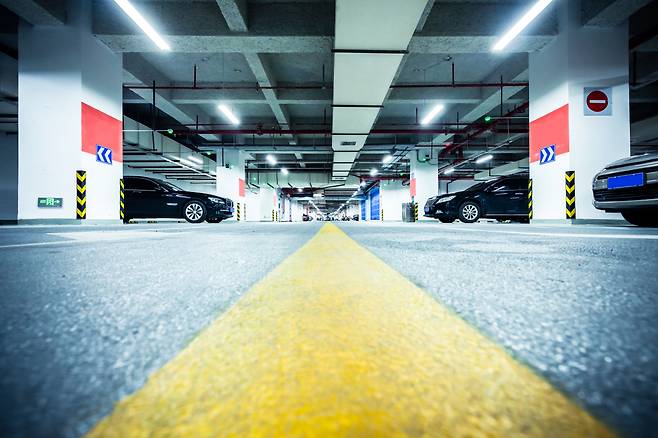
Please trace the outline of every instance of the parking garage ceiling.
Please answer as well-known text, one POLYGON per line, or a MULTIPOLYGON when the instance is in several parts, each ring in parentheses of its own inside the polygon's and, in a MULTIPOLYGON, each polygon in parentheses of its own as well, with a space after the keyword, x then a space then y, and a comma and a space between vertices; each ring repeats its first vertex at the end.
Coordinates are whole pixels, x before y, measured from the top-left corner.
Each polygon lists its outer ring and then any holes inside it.
MULTIPOLYGON (((252 175, 273 170, 264 157, 273 153, 291 172, 315 172, 368 179, 371 168, 379 169, 378 177, 408 178, 409 170, 408 152, 415 151, 445 166, 461 163, 452 178, 471 177, 483 170, 521 161, 528 156, 528 53, 542 48, 557 35, 557 13, 551 7, 502 53, 491 53, 491 46, 509 25, 507 18, 521 15, 528 2, 513 0, 483 1, 429 0, 407 21, 416 23, 400 47, 364 40, 367 35, 358 31, 358 19, 336 13, 336 0, 154 0, 134 2, 172 48, 161 52, 112 1, 94 0, 92 31, 114 51, 122 54, 124 67, 124 114, 217 160, 221 150, 238 149, 248 152, 246 172, 252 175), (391 80, 379 85, 383 98, 370 110, 362 108, 359 113, 364 126, 371 125, 369 134, 356 139, 365 143, 358 151, 336 158, 331 136, 343 127, 354 134, 354 108, 336 107, 341 91, 349 97, 356 93, 349 80, 365 67, 336 61, 348 56, 335 49, 385 49, 397 51, 391 80), (436 104, 444 104, 444 111, 427 126, 419 122, 436 104), (240 118, 239 126, 230 123, 217 108, 221 102, 240 118), (493 160, 476 165, 475 158, 493 149, 493 160), (394 158, 385 165, 381 162, 390 154, 394 158), (335 71, 344 76, 338 84, 335 71)), ((655 148, 658 93, 658 47, 655 22, 656 2, 623 0, 589 0, 583 3, 582 20, 588 26, 612 26, 631 18, 632 113, 636 151, 655 148)), ((32 24, 58 25, 65 21, 65 0, 1 0, 5 32, 0 39, 3 52, 16 58, 16 33, 18 17, 32 24)), ((404 16, 388 21, 383 13, 382 25, 400 30, 409 25, 404 16)), ((11 95, 5 93, 3 117, 12 114, 11 95)), ((127 155, 126 166, 137 165, 144 157, 127 155)))

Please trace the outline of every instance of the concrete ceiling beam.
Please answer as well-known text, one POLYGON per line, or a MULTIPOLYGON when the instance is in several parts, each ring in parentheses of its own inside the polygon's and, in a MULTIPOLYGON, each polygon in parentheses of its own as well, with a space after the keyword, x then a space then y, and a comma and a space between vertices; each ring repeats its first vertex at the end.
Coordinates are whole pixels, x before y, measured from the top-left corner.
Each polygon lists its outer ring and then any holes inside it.
POLYGON ((234 32, 248 32, 247 17, 247 0, 216 0, 219 7, 229 29, 234 32))
MULTIPOLYGON (((244 54, 245 58, 260 86, 267 87, 277 86, 274 78, 263 56, 258 54, 244 54)), ((270 89, 261 90, 275 117, 282 129, 290 129, 291 124, 289 115, 283 106, 278 101, 275 90, 270 89)), ((293 135, 289 135, 290 139, 294 139, 293 135)))
POLYGON ((0 0, 0 4, 13 12, 21 18, 31 24, 36 26, 41 25, 54 26, 64 24, 65 18, 63 13, 57 13, 50 10, 33 0, 0 0))

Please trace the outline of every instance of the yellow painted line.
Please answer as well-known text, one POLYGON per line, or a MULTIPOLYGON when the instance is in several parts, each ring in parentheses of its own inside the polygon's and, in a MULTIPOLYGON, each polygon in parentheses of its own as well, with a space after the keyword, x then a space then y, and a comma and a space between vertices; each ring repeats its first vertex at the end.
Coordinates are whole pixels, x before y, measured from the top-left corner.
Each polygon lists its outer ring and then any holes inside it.
POLYGON ((350 238, 333 225, 327 223, 316 236, 258 283, 235 305, 203 331, 185 350, 153 375, 142 389, 117 404, 113 412, 89 433, 89 437, 206 436, 250 437, 301 436, 316 437, 339 436, 362 437, 417 436, 472 437, 498 436, 599 437, 613 436, 609 430, 531 371, 350 238))

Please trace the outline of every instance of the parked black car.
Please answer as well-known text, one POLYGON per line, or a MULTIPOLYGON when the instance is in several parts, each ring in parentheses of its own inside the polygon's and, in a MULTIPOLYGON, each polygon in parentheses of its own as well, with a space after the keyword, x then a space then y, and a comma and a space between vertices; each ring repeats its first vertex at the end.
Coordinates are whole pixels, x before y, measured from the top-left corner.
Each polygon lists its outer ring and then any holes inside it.
POLYGON ((593 192, 595 208, 609 212, 620 212, 628 222, 640 226, 658 226, 658 153, 651 153, 627 158, 611 163, 593 178, 593 192))
POLYGON ((168 182, 152 178, 124 176, 124 193, 125 197, 124 222, 137 218, 183 218, 189 222, 198 223, 205 221, 216 223, 233 216, 234 209, 232 200, 209 194, 185 191, 168 182))
POLYGON ((425 205, 424 210, 425 216, 435 218, 444 223, 450 223, 458 219, 466 223, 472 223, 481 218, 493 218, 501 220, 513 220, 521 222, 528 222, 528 176, 505 177, 477 184, 463 191, 430 198, 425 205))

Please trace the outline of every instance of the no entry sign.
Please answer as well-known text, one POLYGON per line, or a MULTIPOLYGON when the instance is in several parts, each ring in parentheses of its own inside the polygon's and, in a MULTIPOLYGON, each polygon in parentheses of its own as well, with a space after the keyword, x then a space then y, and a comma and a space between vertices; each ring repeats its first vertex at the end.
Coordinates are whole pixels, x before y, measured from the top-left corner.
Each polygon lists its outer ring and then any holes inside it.
POLYGON ((591 87, 587 88, 584 88, 584 115, 589 116, 607 116, 612 115, 612 89, 608 87, 604 88, 598 88, 591 87))

